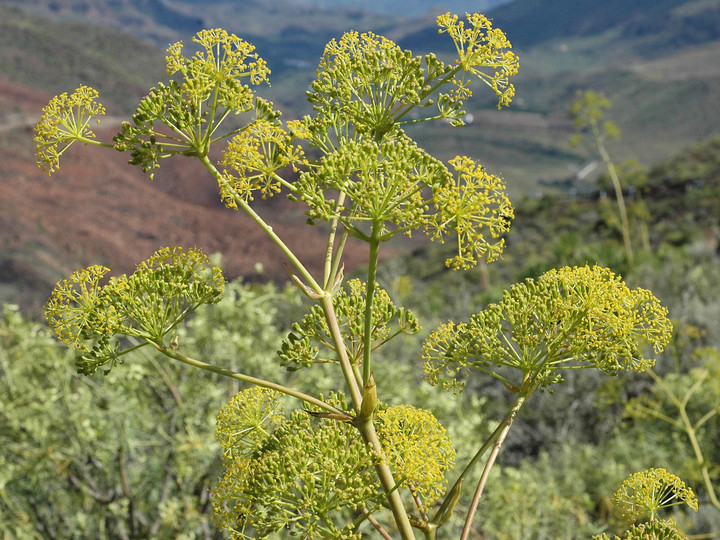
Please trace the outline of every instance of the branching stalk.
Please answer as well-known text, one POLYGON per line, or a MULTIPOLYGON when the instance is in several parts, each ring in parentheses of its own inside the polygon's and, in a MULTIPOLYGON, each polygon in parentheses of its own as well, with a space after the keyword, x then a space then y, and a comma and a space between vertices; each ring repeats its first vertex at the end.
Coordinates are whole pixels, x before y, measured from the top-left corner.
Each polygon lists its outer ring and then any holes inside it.
POLYGON ((679 426, 677 421, 669 421, 657 415, 656 416, 681 429, 687 434, 696 459, 700 467, 703 481, 712 505, 720 511, 720 503, 710 476, 708 466, 697 437, 697 429, 705 420, 708 415, 705 415, 701 421, 694 425, 688 415, 686 407, 690 396, 700 385, 702 381, 698 381, 687 393, 684 399, 680 400, 665 383, 652 369, 646 370, 659 387, 677 407, 682 422, 679 426))
MULTIPOLYGON (((634 260, 632 247, 630 240, 629 222, 621 184, 614 165, 598 134, 595 135, 598 150, 606 166, 613 185, 616 198, 622 227, 623 241, 629 264, 632 265, 634 260)), ((594 125, 594 132, 596 128, 594 125)))
POLYGON ((244 382, 258 386, 274 390, 286 395, 294 397, 309 404, 314 405, 330 413, 345 415, 345 412, 330 405, 319 399, 296 390, 279 384, 226 369, 186 356, 161 344, 153 343, 154 346, 163 354, 188 365, 244 382))
MULTIPOLYGON (((321 295, 324 293, 322 287, 318 284, 310 273, 293 252, 280 238, 266 222, 240 197, 234 197, 234 202, 245 211, 272 240, 281 250, 305 280, 310 287, 316 294, 321 295)), ((218 182, 223 183, 223 177, 207 156, 200 156, 199 159, 218 182)))

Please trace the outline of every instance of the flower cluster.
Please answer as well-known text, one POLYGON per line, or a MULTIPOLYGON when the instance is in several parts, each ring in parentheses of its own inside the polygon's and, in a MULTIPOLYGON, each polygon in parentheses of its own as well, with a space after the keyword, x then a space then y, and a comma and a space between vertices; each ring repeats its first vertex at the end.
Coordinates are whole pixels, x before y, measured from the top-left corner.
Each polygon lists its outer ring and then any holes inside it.
POLYGON ((44 308, 44 314, 53 332, 66 344, 80 354, 75 363, 81 373, 92 374, 100 367, 107 364, 113 367, 123 353, 115 336, 137 337, 148 342, 160 343, 167 334, 200 305, 218 302, 224 288, 224 279, 218 267, 210 267, 207 257, 196 249, 185 250, 177 247, 160 249, 149 259, 140 264, 131 276, 123 275, 112 278, 102 287, 100 282, 109 269, 97 265, 76 271, 69 278, 58 283, 44 308))
POLYGON ((223 450, 223 463, 230 464, 241 458, 251 458, 255 456, 267 441, 275 429, 285 422, 284 409, 279 401, 280 394, 276 391, 260 387, 252 387, 236 394, 220 411, 217 416, 216 427, 217 438, 223 450))
MULTIPOLYGON (((334 353, 321 358, 318 345, 322 345, 334 352, 331 336, 324 314, 319 306, 313 306, 300 324, 295 323, 288 337, 284 340, 279 354, 282 364, 291 370, 309 366, 314 363, 325 362, 338 362, 334 353)), ((343 290, 333 297, 333 304, 344 339, 350 360, 354 365, 358 365, 363 356, 364 317, 366 301, 366 284, 354 279, 348 282, 348 290, 343 290)), ((395 306, 386 291, 376 286, 374 291, 372 321, 372 342, 374 349, 401 333, 414 334, 420 330, 419 324, 412 312, 395 306), (389 325, 394 319, 397 328, 393 331, 389 325)))
POLYGON ((236 197, 248 203, 253 200, 253 193, 259 191, 263 199, 270 197, 279 192, 286 183, 276 172, 282 168, 304 162, 303 151, 299 146, 293 145, 294 136, 276 123, 264 119, 260 119, 249 125, 229 142, 221 161, 222 165, 229 168, 224 171, 221 183, 221 196, 227 207, 237 209, 236 197))
POLYGON ((675 522, 671 520, 657 520, 651 522, 634 525, 620 537, 614 535, 611 537, 606 533, 593 537, 593 540, 687 540, 686 536, 678 532, 675 522))
POLYGON ((382 442, 385 456, 402 486, 407 488, 427 506, 435 502, 444 494, 446 487, 445 472, 453 469, 455 462, 455 452, 450 438, 445 429, 430 411, 420 409, 407 405, 401 405, 379 410, 377 414, 378 434, 382 442))
POLYGON ((557 370, 579 367, 596 367, 610 374, 623 370, 642 371, 653 365, 654 360, 642 357, 642 341, 649 341, 658 354, 670 340, 672 327, 666 316, 667 311, 649 291, 642 289, 630 290, 621 279, 605 268, 584 266, 549 271, 536 280, 528 279, 505 292, 502 301, 471 317, 468 322, 443 324, 424 343, 425 374, 431 383, 436 383, 441 372, 446 371, 451 379, 445 383, 447 389, 462 390, 465 381, 460 380, 472 370, 478 370, 499 378, 510 389, 517 392, 523 384, 544 387, 560 380, 557 370))
POLYGON ((183 77, 183 92, 190 102, 206 101, 213 93, 213 98, 227 109, 240 110, 248 105, 247 88, 238 84, 238 78, 249 77, 252 84, 257 85, 267 81, 270 72, 265 61, 254 52, 255 47, 237 36, 222 29, 201 30, 191 39, 205 50, 196 52, 190 59, 182 56, 183 42, 177 42, 168 48, 166 58, 167 74, 171 76, 179 72, 183 77))
POLYGON ((421 193, 424 188, 450 181, 450 176, 445 166, 416 145, 408 136, 398 132, 380 142, 370 139, 348 142, 339 149, 326 155, 317 167, 302 174, 298 188, 309 208, 308 214, 311 220, 322 220, 329 221, 337 218, 358 237, 364 237, 363 224, 379 223, 383 225, 382 235, 385 240, 400 232, 407 232, 421 227, 427 218, 428 204, 421 193), (328 191, 343 193, 347 198, 344 204, 324 196, 328 191))
POLYGON ((511 51, 511 44, 501 30, 492 28, 491 22, 482 14, 467 14, 468 25, 457 16, 447 13, 437 18, 440 33, 447 32, 455 43, 459 58, 457 62, 461 68, 462 76, 454 78, 453 82, 456 86, 455 94, 463 98, 469 97, 471 93, 464 75, 471 73, 489 85, 499 97, 498 108, 509 105, 515 93, 514 86, 509 82, 509 78, 517 74, 519 65, 518 57, 511 51), (486 73, 487 68, 494 71, 486 73))
POLYGON ((227 116, 255 110, 258 117, 273 118, 277 116, 268 112, 270 108, 266 103, 259 107, 250 87, 239 80, 248 76, 252 85, 266 82, 269 72, 266 63, 254 52, 254 46, 222 29, 200 31, 192 40, 204 48, 188 59, 182 55, 183 46, 180 41, 168 47, 166 59, 168 75, 181 75, 180 80, 172 80, 167 84, 160 83, 142 100, 133 116, 133 123, 125 122, 120 133, 114 138, 117 151, 131 151, 131 164, 139 165, 153 177, 152 171, 159 167, 159 160, 174 155, 206 157, 211 143, 228 136, 231 132, 221 135, 216 132, 227 116))
POLYGON ((333 39, 327 44, 318 69, 318 79, 312 83, 308 98, 322 117, 332 118, 340 113, 354 129, 372 136, 381 135, 392 130, 398 110, 407 105, 420 103, 422 89, 425 83, 424 72, 419 58, 413 57, 409 51, 403 51, 389 39, 370 33, 359 34, 354 31, 344 34, 339 41, 333 39))
POLYGON ((488 173, 472 159, 459 156, 450 161, 455 176, 439 161, 433 158, 400 131, 379 142, 370 139, 346 142, 341 148, 326 155, 316 167, 302 173, 296 188, 309 207, 308 214, 310 221, 338 219, 352 235, 365 240, 369 239, 371 225, 382 224, 376 232, 378 241, 385 241, 400 233, 410 234, 413 230, 422 228, 429 237, 442 241, 451 232, 457 234, 458 254, 446 263, 456 269, 473 267, 483 256, 491 261, 500 256, 504 245, 501 235, 508 230, 514 214, 501 179, 488 173), (326 197, 326 193, 343 193, 343 199, 326 197))
MULTIPOLYGON (((223 446, 225 473, 212 493, 215 523, 222 529, 232 533, 234 538, 264 537, 284 529, 291 535, 307 538, 356 539, 361 537, 357 529, 359 522, 353 522, 353 513, 378 504, 383 497, 373 469, 374 456, 350 424, 327 419, 315 419, 308 411, 296 410, 283 420, 270 392, 254 389, 241 391, 219 414, 217 431, 218 438, 223 446)), ((342 396, 332 396, 328 401, 342 409, 347 409, 342 396)))
POLYGON ((613 504, 621 508, 622 515, 632 520, 648 518, 652 521, 657 520, 657 514, 662 509, 685 504, 697 512, 698 506, 698 501, 692 489, 686 486, 681 479, 661 468, 651 468, 651 469, 630 475, 622 484, 613 497, 613 504))
POLYGON ((437 211, 426 228, 431 237, 442 239, 443 235, 453 231, 458 235, 458 254, 453 258, 446 261, 447 266, 457 269, 468 269, 474 266, 479 258, 486 257, 489 262, 501 255, 504 245, 504 239, 496 240, 504 233, 508 231, 514 214, 512 206, 504 191, 505 187, 501 179, 486 172, 483 167, 469 158, 459 156, 450 161, 456 173, 456 181, 437 185, 433 191, 433 202, 437 211), (489 239, 482 233, 486 228, 488 232, 489 239))
POLYGON ((105 115, 105 108, 97 101, 98 93, 95 89, 82 85, 71 94, 64 93, 51 99, 47 106, 43 108, 41 120, 34 125, 37 161, 38 167, 52 175, 59 166, 59 157, 74 141, 92 142, 96 135, 89 128, 90 121, 95 120, 99 124, 100 120, 95 117, 105 115))

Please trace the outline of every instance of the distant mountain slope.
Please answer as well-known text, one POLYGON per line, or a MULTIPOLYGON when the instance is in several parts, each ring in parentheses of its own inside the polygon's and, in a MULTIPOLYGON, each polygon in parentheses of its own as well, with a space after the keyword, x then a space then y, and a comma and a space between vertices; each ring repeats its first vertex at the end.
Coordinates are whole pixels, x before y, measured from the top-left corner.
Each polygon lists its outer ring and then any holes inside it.
POLYGON ((491 14, 496 24, 512 35, 515 45, 524 49, 550 41, 602 35, 612 29, 616 30, 623 46, 632 45, 634 50, 644 57, 656 57, 666 54, 673 49, 700 44, 720 39, 720 0, 555 0, 518 0, 512 3, 492 10, 491 14))
MULTIPOLYGON (((390 2, 386 0, 284 0, 284 2, 302 6, 320 7, 326 9, 349 8, 381 14, 400 16, 418 16, 428 14, 435 14, 446 11, 457 13, 484 11, 490 10, 497 6, 514 1, 512 0, 396 0, 390 2)), ((198 3, 203 0, 180 0, 198 3)), ((277 0, 265 0, 271 3, 277 3, 277 0)))
POLYGON ((53 94, 72 90, 83 84, 102 89, 105 102, 126 111, 132 111, 150 86, 164 76, 164 54, 160 49, 117 31, 75 22, 54 22, 50 25, 48 19, 0 3, 0 73, 15 81, 53 94))
POLYGON ((412 31, 418 22, 399 26, 394 18, 356 10, 328 10, 285 3, 256 0, 213 0, 209 2, 193 0, 0 0, 0 7, 16 7, 24 12, 44 16, 61 23, 84 23, 125 33, 164 49, 171 43, 180 40, 188 41, 198 31, 204 28, 222 27, 240 36, 254 44, 275 73, 304 66, 314 67, 328 39, 339 36, 348 29, 367 30, 389 34, 412 31))
MULTIPOLYGON (((720 0, 536 0, 517 0, 485 12, 510 38, 515 47, 524 50, 553 42, 595 39, 594 45, 598 56, 612 57, 611 53, 623 51, 628 55, 636 55, 647 59, 667 55, 681 48, 703 44, 720 39, 720 0)), ((407 36, 403 42, 408 46, 416 46, 425 43, 434 48, 447 46, 446 42, 438 38, 436 28, 429 22, 427 27, 407 36)))

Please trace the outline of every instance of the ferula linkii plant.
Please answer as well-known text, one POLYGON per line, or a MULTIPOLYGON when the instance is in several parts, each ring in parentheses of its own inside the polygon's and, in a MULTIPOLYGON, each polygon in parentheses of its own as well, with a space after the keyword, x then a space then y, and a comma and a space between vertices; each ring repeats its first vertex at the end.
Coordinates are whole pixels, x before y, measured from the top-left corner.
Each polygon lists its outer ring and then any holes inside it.
POLYGON ((235 538, 263 538, 275 532, 305 538, 438 538, 460 506, 467 508, 460 538, 469 538, 481 494, 513 418, 534 391, 560 382, 563 369, 592 366, 613 375, 622 370, 642 371, 653 363, 642 347, 648 342, 659 353, 671 335, 665 311, 649 290, 631 290, 607 268, 563 268, 513 286, 499 302, 462 323, 441 325, 427 340, 422 353, 427 379, 460 390, 475 376, 486 374, 498 379, 516 398, 507 415, 460 472, 454 475, 455 452, 448 433, 431 412, 408 404, 392 405, 392 390, 374 379, 374 362, 395 362, 382 348, 396 336, 416 334, 421 327, 412 312, 396 305, 376 281, 380 250, 393 237, 421 231, 435 241, 454 237, 458 248, 445 264, 459 271, 499 257, 514 213, 502 180, 470 156, 457 156, 445 163, 415 142, 404 129, 410 124, 437 120, 461 126, 473 79, 482 81, 498 97, 498 108, 511 104, 518 61, 505 34, 482 15, 470 14, 464 20, 448 13, 437 18, 439 32, 454 42, 458 57, 447 64, 432 53, 417 57, 386 38, 372 33, 349 32, 327 44, 307 96, 314 113, 286 123, 271 102, 255 95, 258 87, 268 81, 270 70, 251 44, 223 29, 203 30, 193 38, 200 51, 186 58, 181 42, 168 47, 166 59, 169 80, 153 87, 112 141, 97 141, 89 126, 105 113, 95 90, 84 86, 52 99, 36 126, 37 164, 51 174, 58 169, 60 156, 76 141, 130 153, 129 163, 141 167, 152 178, 165 159, 195 158, 203 164, 227 208, 248 213, 286 260, 293 281, 314 304, 279 346, 279 370, 335 369, 341 387, 300 389, 273 381, 188 356, 175 330, 198 306, 219 301, 225 278, 197 249, 165 248, 138 266, 134 274, 105 278, 109 270, 99 265, 80 270, 56 285, 44 313, 56 336, 77 352, 77 370, 85 374, 114 368, 138 348, 150 345, 165 357, 249 384, 223 407, 216 419, 224 472, 212 496, 216 524, 235 538), (328 234, 321 276, 308 271, 301 251, 293 251, 253 206, 253 200, 283 193, 304 207, 309 225, 325 227, 328 234), (369 245, 366 279, 344 281, 343 252, 359 241, 369 245), (484 467, 470 504, 457 504, 466 494, 465 478, 484 460, 484 467), (225 148, 218 163, 208 157, 221 144, 225 148))

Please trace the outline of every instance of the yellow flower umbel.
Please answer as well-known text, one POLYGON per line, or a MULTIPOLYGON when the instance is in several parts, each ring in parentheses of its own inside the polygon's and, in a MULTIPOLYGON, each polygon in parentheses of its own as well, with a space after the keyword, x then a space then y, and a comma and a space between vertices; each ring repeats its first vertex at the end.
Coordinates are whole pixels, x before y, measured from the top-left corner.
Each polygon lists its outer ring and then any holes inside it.
POLYGON ((632 521, 645 518, 650 521, 639 524, 633 524, 621 537, 615 536, 611 537, 604 533, 592 538, 596 540, 685 540, 688 538, 679 532, 675 521, 671 519, 660 520, 658 514, 661 509, 686 504, 696 512, 698 508, 698 501, 693 492, 681 479, 661 468, 652 468, 629 476, 614 495, 612 501, 624 517, 632 521))
POLYGON ((154 169, 159 168, 159 160, 175 155, 180 155, 206 158, 212 143, 236 134, 239 129, 231 129, 221 134, 221 126, 228 116, 254 111, 256 117, 273 121, 278 116, 267 101, 255 98, 253 91, 242 79, 249 79, 250 84, 257 85, 267 81, 269 70, 265 62, 254 51, 254 46, 222 29, 200 31, 193 39, 202 49, 189 58, 183 56, 183 45, 179 41, 167 48, 167 74, 176 77, 166 84, 158 83, 140 103, 133 117, 133 122, 124 122, 122 131, 115 136, 115 148, 120 151, 130 151, 132 156, 130 163, 141 166, 152 178, 154 169))
POLYGON ((305 161, 303 151, 299 146, 293 144, 293 135, 285 130, 276 122, 259 119, 233 138, 229 143, 221 161, 222 166, 227 167, 220 182, 222 199, 229 208, 237 209, 237 197, 247 203, 252 202, 254 192, 259 192, 264 200, 280 192, 282 186, 292 187, 286 180, 279 176, 277 171, 288 166, 295 166, 305 161))
MULTIPOLYGON (((373 469, 375 460, 369 448, 350 424, 330 419, 315 418, 305 410, 295 410, 286 419, 281 415, 272 393, 268 390, 251 389, 240 392, 218 415, 217 436, 223 447, 225 474, 212 494, 215 523, 218 527, 231 533, 233 538, 264 538, 270 534, 284 531, 292 536, 320 539, 357 539, 361 538, 358 528, 363 518, 352 521, 365 508, 378 508, 383 497, 373 469)), ((341 396, 331 396, 328 402, 344 410, 348 407, 341 396)))
MULTIPOLYGON (((455 43, 459 58, 456 62, 461 66, 463 75, 469 72, 479 78, 491 87, 499 97, 498 109, 509 104, 515 93, 514 86, 509 83, 509 78, 517 74, 519 65, 518 57, 510 50, 511 44, 501 30, 492 28, 491 22, 483 15, 476 13, 466 15, 468 25, 457 16, 447 13, 437 18, 440 33, 448 32, 455 43)), ((469 95, 468 81, 463 76, 452 80, 457 87, 456 92, 462 95, 469 95)))
POLYGON ((402 486, 410 490, 417 502, 422 504, 423 512, 444 494, 446 489, 445 473, 453 469, 455 462, 455 451, 450 438, 445 429, 438 421, 431 412, 406 405, 386 408, 377 412, 378 432, 387 460, 402 486))
POLYGON ((254 52, 255 47, 237 36, 222 29, 212 29, 199 31, 191 40, 199 45, 205 50, 196 52, 190 59, 182 56, 183 42, 176 42, 167 49, 166 63, 168 76, 179 72, 183 77, 182 90, 187 99, 192 103, 207 100, 210 96, 228 110, 244 109, 250 101, 249 89, 239 84, 238 79, 248 77, 254 86, 266 81, 270 72, 265 61, 254 52))
POLYGON ((238 393, 218 412, 216 426, 217 438, 223 449, 223 462, 231 463, 240 458, 250 458, 254 456, 271 435, 273 431, 285 421, 284 410, 279 400, 280 394, 273 390, 260 387, 253 387, 238 393))
POLYGON ((643 371, 654 364, 654 360, 643 356, 642 343, 648 341, 658 354, 670 340, 672 326, 666 315, 667 311, 649 291, 642 289, 630 290, 621 279, 606 268, 585 266, 552 270, 535 279, 528 279, 505 292, 502 301, 471 317, 468 322, 443 324, 426 340, 423 353, 426 377, 434 384, 443 370, 450 376, 445 389, 463 390, 465 376, 475 370, 489 374, 499 379, 513 392, 547 386, 561 380, 558 370, 593 366, 612 375, 622 370, 643 371))
POLYGON ((485 257, 489 262, 499 257, 503 253, 504 239, 500 238, 502 234, 508 231, 514 214, 512 206, 505 193, 505 186, 500 178, 486 172, 483 167, 469 158, 458 156, 449 162, 456 172, 456 179, 452 182, 436 186, 433 192, 433 203, 437 210, 426 227, 427 233, 443 242, 443 236, 453 230, 458 236, 458 252, 456 256, 446 261, 446 265, 456 270, 473 268, 480 258, 485 257))
POLYGON ((99 367, 109 364, 106 373, 117 363, 122 355, 148 343, 161 344, 165 336, 200 305, 218 302, 224 289, 224 278, 219 267, 210 267, 208 258, 197 249, 184 250, 177 247, 158 250, 152 257, 138 265, 137 270, 130 276, 123 275, 112 278, 104 286, 99 283, 109 269, 97 265, 76 271, 69 278, 58 283, 44 307, 44 315, 54 333, 67 345, 77 351, 76 366, 80 373, 93 374, 99 367), (142 341, 141 345, 121 350, 119 342, 113 338, 120 335, 138 338, 142 341))
POLYGON ((41 120, 34 125, 37 161, 39 167, 50 174, 56 171, 59 166, 59 156, 76 141, 87 143, 95 143, 95 135, 89 128, 90 121, 95 120, 99 125, 100 121, 96 117, 105 115, 105 108, 97 100, 98 92, 92 88, 82 85, 69 95, 66 93, 53 97, 49 103, 43 110, 41 120))
POLYGON ((619 507, 623 515, 632 520, 648 518, 652 521, 657 520, 659 511, 665 508, 686 504, 696 512, 698 508, 698 501, 692 489, 686 486, 684 482, 678 477, 661 468, 651 468, 651 469, 630 475, 623 483, 612 499, 614 504, 619 507))

